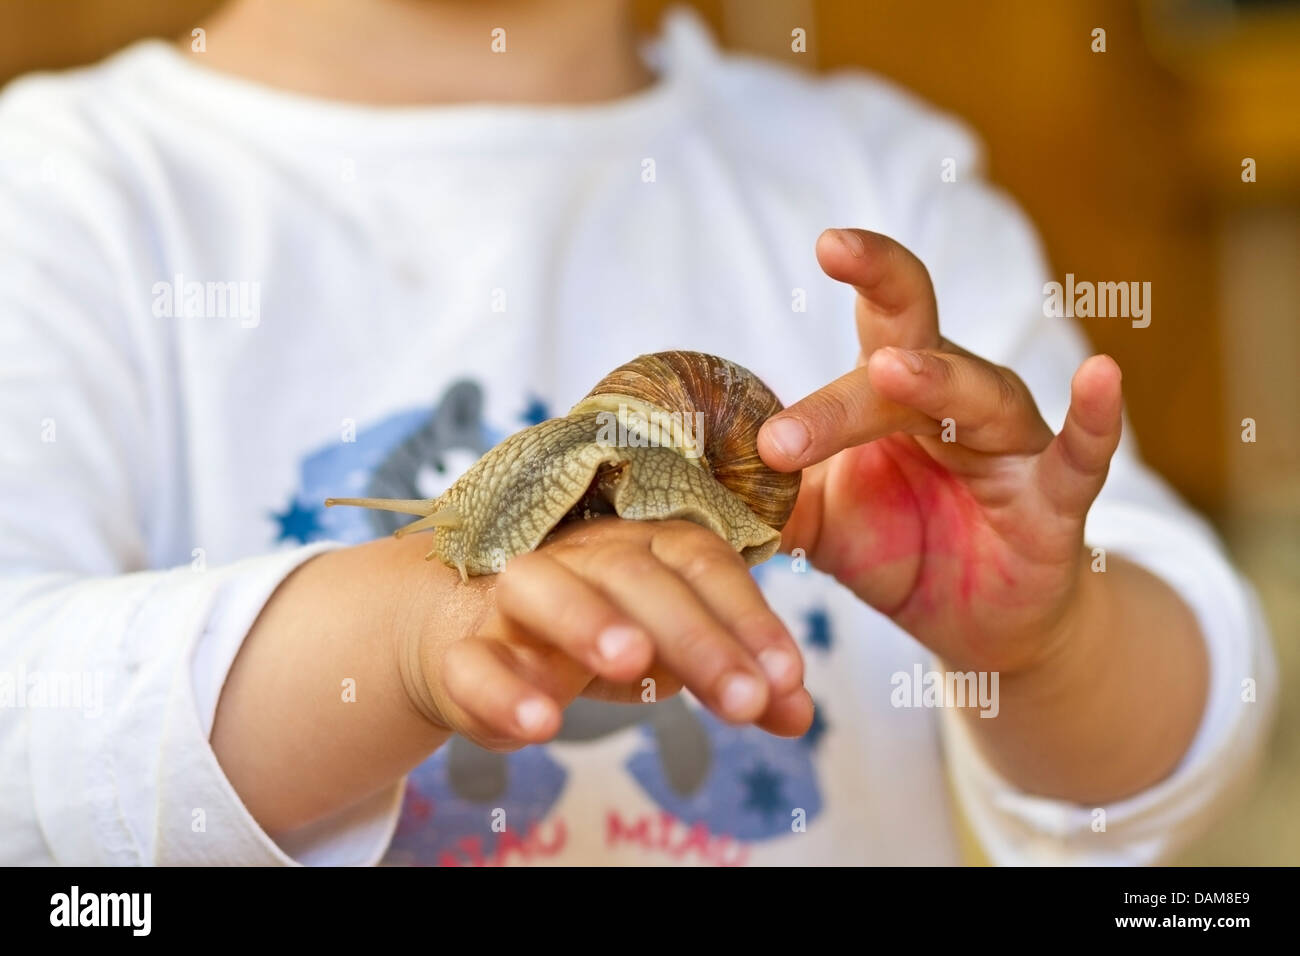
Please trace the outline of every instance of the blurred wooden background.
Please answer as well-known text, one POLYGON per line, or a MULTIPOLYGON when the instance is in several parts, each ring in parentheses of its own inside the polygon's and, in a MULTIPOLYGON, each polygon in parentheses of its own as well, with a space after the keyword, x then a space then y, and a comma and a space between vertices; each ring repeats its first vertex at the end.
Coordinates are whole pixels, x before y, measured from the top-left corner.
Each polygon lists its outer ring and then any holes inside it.
MULTIPOLYGON (((991 177, 1017 199, 1040 227, 1056 276, 1152 282, 1153 322, 1144 330, 1111 320, 1082 321, 1094 344, 1123 365, 1129 412, 1146 458, 1223 529, 1238 562, 1254 581, 1270 613, 1286 678, 1300 675, 1300 424, 1300 71, 1300 3, 1283 0, 984 0, 693 0, 725 45, 815 71, 854 67, 882 73, 969 122, 987 145, 991 177), (1250 416, 1258 425, 1257 443, 1241 442, 1241 421, 1250 416), (791 52, 791 29, 807 31, 807 53, 791 52), (1242 183, 1242 160, 1256 160, 1258 182, 1242 183), (1106 30, 1106 53, 1092 52, 1092 30, 1106 30)), ((28 70, 88 63, 140 36, 185 34, 218 4, 208 0, 9 0, 0 6, 0 81, 28 70)), ((1300 704, 1284 701, 1271 768, 1251 804, 1185 856, 1189 862, 1300 864, 1300 704)), ((668 2, 635 0, 638 18, 651 30, 668 2)))

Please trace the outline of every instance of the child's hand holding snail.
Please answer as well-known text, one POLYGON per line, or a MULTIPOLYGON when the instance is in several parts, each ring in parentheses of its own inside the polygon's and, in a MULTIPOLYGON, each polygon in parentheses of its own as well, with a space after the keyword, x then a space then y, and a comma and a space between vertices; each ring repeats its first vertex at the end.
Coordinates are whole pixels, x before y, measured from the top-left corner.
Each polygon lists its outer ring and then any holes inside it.
POLYGON ((740 556, 723 538, 697 524, 675 520, 644 522, 603 518, 565 525, 537 551, 513 558, 495 580, 494 605, 473 633, 463 638, 435 625, 421 634, 419 650, 399 658, 420 667, 403 681, 418 708, 433 722, 490 749, 509 749, 549 739, 559 730, 562 709, 579 694, 634 703, 666 698, 685 685, 719 717, 733 723, 755 723, 776 734, 792 736, 805 732, 812 719, 812 701, 802 686, 802 661, 791 636, 766 604, 740 556))
POLYGON ((641 356, 608 374, 567 415, 525 429, 495 446, 436 500, 328 499, 326 505, 356 505, 418 515, 396 537, 432 530, 427 556, 456 569, 465 583, 495 575, 494 609, 469 639, 438 626, 408 663, 405 684, 419 709, 437 726, 459 732, 488 747, 507 747, 547 739, 559 729, 560 711, 577 693, 634 701, 658 699, 684 685, 725 721, 758 724, 778 734, 799 735, 812 723, 812 702, 802 687, 802 661, 791 636, 763 600, 746 567, 773 555, 799 490, 799 475, 774 471, 763 463, 755 446, 759 426, 782 405, 767 387, 746 369, 714 356, 680 351, 641 356))

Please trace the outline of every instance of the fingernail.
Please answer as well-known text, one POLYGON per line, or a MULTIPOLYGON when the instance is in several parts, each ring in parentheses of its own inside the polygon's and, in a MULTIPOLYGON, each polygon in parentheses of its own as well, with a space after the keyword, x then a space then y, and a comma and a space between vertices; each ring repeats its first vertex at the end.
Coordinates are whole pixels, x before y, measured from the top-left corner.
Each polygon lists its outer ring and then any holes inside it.
POLYGON ((729 714, 739 717, 752 713, 762 699, 762 689, 760 683, 750 675, 738 672, 725 677, 721 685, 720 699, 723 709, 729 714))
POLYGON ((772 442, 781 453, 791 460, 798 460, 808 446, 810 441, 807 429, 801 422, 791 418, 776 418, 768 421, 765 427, 772 442))
POLYGON ((840 240, 855 258, 862 258, 865 254, 865 245, 860 235, 856 232, 848 229, 839 228, 834 231, 840 240))
POLYGON ((551 707, 547 702, 539 698, 528 698, 518 704, 515 711, 518 724, 526 733, 535 733, 543 729, 548 723, 551 713, 551 707))
POLYGON ((890 347, 890 352, 894 355, 913 373, 918 374, 922 372, 924 368, 924 364, 921 356, 914 351, 896 347, 890 347))
POLYGON ((607 628, 600 633, 597 639, 597 647, 601 655, 606 661, 613 662, 624 656, 628 651, 641 641, 641 632, 636 628, 620 625, 615 625, 607 628))
POLYGON ((795 661, 788 652, 774 648, 769 648, 760 652, 756 659, 772 683, 780 683, 789 675, 795 666, 795 661))

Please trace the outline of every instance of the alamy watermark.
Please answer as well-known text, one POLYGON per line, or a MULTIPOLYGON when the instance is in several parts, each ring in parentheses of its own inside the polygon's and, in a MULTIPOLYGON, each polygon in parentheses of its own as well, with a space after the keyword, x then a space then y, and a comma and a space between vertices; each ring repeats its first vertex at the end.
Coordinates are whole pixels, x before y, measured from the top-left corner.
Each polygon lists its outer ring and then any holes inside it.
POLYGON ((693 459, 701 457, 703 444, 704 412, 687 413, 652 410, 649 414, 621 403, 617 412, 601 411, 596 414, 598 429, 595 441, 599 445, 609 447, 665 447, 677 449, 684 457, 693 459))
POLYGON ((1133 328, 1147 328, 1151 321, 1151 282, 1107 282, 1075 281, 1074 273, 1067 273, 1065 284, 1053 281, 1045 283, 1042 290, 1045 297, 1043 309, 1044 316, 1057 318, 1090 317, 1106 318, 1111 317, 1131 318, 1133 328))
POLYGON ((104 672, 81 672, 28 670, 21 662, 15 670, 0 671, 0 709, 73 709, 82 711, 84 717, 97 718, 102 715, 104 700, 104 672))
POLYGON ((161 280, 153 284, 151 291, 153 296, 152 311, 156 318, 238 318, 241 328, 256 328, 260 323, 260 282, 247 280, 213 281, 204 282, 186 279, 182 274, 176 274, 171 281, 161 280))
POLYGON ((981 718, 995 718, 1000 710, 998 699, 999 673, 995 671, 943 672, 933 670, 925 671, 919 663, 914 665, 912 672, 898 671, 891 675, 890 683, 893 687, 890 697, 891 705, 897 708, 962 708, 979 708, 981 718))
POLYGON ((57 893, 50 897, 50 925, 56 927, 119 927, 130 928, 134 936, 149 936, 151 931, 151 892, 95 893, 81 891, 79 885, 72 885, 68 893, 57 893))

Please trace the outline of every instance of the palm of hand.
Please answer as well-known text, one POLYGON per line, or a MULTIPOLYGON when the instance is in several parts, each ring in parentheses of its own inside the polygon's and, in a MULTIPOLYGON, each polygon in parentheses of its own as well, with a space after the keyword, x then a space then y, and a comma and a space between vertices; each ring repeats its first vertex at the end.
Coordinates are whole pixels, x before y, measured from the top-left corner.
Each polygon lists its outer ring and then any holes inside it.
POLYGON ((1035 457, 985 455, 946 445, 936 439, 896 434, 842 451, 805 473, 805 485, 786 537, 787 547, 807 546, 810 560, 913 635, 953 666, 1005 670, 1020 668, 1043 651, 1068 606, 1082 561, 1081 525, 1058 516, 1034 489, 1035 457))

